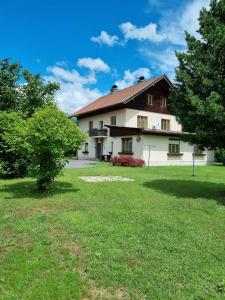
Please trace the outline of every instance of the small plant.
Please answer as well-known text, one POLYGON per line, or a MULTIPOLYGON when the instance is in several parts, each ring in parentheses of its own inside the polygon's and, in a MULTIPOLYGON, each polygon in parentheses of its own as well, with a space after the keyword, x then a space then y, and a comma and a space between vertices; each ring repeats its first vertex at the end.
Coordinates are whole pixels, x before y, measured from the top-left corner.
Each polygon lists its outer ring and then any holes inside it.
POLYGON ((140 167, 144 166, 144 160, 135 158, 131 156, 116 156, 111 159, 111 164, 112 162, 113 166, 118 166, 135 167, 140 167))

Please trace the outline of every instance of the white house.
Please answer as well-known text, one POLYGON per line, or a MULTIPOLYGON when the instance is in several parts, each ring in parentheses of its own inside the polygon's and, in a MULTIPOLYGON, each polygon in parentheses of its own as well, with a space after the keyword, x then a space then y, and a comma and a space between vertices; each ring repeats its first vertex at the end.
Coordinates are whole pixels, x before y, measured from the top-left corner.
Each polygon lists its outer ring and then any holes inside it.
POLYGON ((213 163, 214 159, 213 151, 203 150, 196 145, 194 146, 180 140, 182 128, 174 116, 169 111, 168 95, 172 84, 165 75, 148 80, 143 80, 143 76, 139 79, 138 83, 130 87, 118 91, 117 86, 113 86, 109 94, 100 98, 74 113, 77 118, 80 129, 88 135, 87 141, 78 152, 78 159, 104 159, 112 156, 125 155, 130 155, 144 160, 146 165, 191 165, 194 152, 195 164, 202 165, 213 163))

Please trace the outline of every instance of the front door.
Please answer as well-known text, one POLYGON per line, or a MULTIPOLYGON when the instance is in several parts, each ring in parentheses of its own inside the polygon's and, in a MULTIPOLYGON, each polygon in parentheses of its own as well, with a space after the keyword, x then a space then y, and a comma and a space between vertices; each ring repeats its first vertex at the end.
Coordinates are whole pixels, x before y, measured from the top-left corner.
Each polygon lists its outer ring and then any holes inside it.
POLYGON ((96 157, 97 159, 101 159, 103 146, 102 140, 98 139, 96 139, 96 157))

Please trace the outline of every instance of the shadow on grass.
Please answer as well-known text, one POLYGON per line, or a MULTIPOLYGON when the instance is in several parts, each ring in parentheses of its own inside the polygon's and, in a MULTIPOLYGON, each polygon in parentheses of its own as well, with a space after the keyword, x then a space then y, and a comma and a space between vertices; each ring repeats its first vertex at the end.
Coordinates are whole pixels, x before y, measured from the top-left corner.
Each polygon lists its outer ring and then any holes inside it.
POLYGON ((65 193, 72 192, 74 193, 79 191, 79 189, 74 188, 72 184, 67 182, 54 182, 50 187, 48 191, 44 192, 38 192, 36 188, 36 183, 33 181, 20 181, 22 182, 11 183, 3 185, 0 190, 0 198, 2 193, 6 193, 10 194, 6 196, 5 199, 11 199, 28 198, 32 198, 41 199, 49 197, 51 197, 57 194, 61 194, 65 193))
POLYGON ((220 204, 225 205, 225 185, 223 184, 207 182, 203 182, 188 180, 170 180, 163 179, 161 180, 155 180, 143 183, 145 187, 171 195, 180 198, 201 198, 215 200, 220 204))

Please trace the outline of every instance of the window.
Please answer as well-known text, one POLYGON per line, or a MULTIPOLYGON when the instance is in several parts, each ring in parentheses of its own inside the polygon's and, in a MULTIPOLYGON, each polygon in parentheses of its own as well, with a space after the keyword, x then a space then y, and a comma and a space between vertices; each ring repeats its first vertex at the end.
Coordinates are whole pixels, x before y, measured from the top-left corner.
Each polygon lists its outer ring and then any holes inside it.
POLYGON ((88 143, 85 143, 84 145, 84 149, 83 153, 88 153, 88 143))
POLYGON ((103 129, 103 121, 100 121, 99 123, 100 129, 103 129))
POLYGON ((174 139, 170 139, 169 142, 169 154, 180 154, 180 140, 174 139))
POLYGON ((203 155, 204 148, 202 146, 198 145, 194 145, 194 154, 197 155, 203 155))
POLYGON ((162 119, 161 122, 161 130, 169 131, 170 129, 170 120, 168 119, 162 119))
POLYGON ((89 121, 89 130, 90 132, 93 128, 93 121, 89 121))
POLYGON ((111 125, 116 125, 116 116, 111 116, 111 125))
POLYGON ((122 153, 132 153, 132 138, 122 138, 122 153))
POLYGON ((167 106, 167 99, 165 98, 161 98, 160 101, 160 107, 162 108, 166 108, 167 106))
POLYGON ((153 95, 151 94, 147 94, 147 105, 153 105, 153 95))
POLYGON ((137 116, 137 127, 140 128, 148 128, 148 117, 142 116, 137 116))

